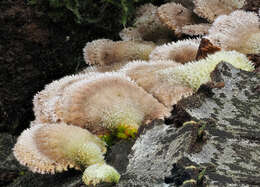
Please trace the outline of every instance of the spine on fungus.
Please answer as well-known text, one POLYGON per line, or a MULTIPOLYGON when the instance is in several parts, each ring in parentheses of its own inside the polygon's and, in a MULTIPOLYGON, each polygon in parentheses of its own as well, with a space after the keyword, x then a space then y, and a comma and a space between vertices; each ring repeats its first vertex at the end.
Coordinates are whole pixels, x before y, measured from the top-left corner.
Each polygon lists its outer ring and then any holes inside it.
POLYGON ((166 108, 154 98, 126 76, 121 73, 104 73, 88 79, 79 81, 69 86, 65 89, 61 98, 60 98, 57 110, 58 111, 57 116, 65 122, 85 128, 97 126, 102 126, 109 129, 114 129, 122 125, 137 129, 141 124, 157 118, 163 118, 169 115, 169 110, 166 108))
POLYGON ((24 131, 20 136, 14 148, 14 154, 20 163, 29 167, 32 171, 42 173, 53 173, 65 170, 69 167, 72 167, 76 169, 91 167, 86 171, 94 171, 92 168, 97 165, 102 166, 105 168, 110 168, 98 173, 92 172, 92 175, 84 175, 85 181, 95 181, 96 183, 104 181, 111 182, 117 182, 120 176, 114 168, 105 164, 104 157, 103 155, 106 151, 105 143, 96 136, 84 129, 62 123, 63 124, 38 124, 24 131))
POLYGON ((151 94, 156 98, 168 108, 171 109, 172 105, 176 104, 181 98, 191 95, 193 93, 192 89, 188 87, 178 83, 174 84, 174 85, 169 83, 168 80, 163 79, 157 72, 161 70, 165 70, 169 68, 175 68, 181 65, 181 64, 168 60, 163 60, 159 61, 152 61, 148 62, 142 61, 135 61, 128 64, 120 70, 128 76, 133 80, 141 87, 151 94))
POLYGON ((195 91, 197 91, 200 86, 210 81, 211 80, 210 75, 210 74, 215 68, 217 64, 223 61, 231 64, 235 67, 246 71, 253 71, 254 69, 254 65, 250 62, 246 56, 238 52, 234 51, 221 51, 211 55, 210 55, 205 59, 193 62, 190 62, 181 66, 179 66, 175 68, 167 68, 169 69, 159 71, 158 73, 171 83, 174 84, 178 83, 183 84, 191 88, 195 91))
POLYGON ((112 183, 112 182, 116 183, 119 181, 120 177, 120 176, 116 170, 112 167, 106 164, 96 164, 89 166, 84 172, 82 178, 85 184, 90 185, 90 184, 95 185, 101 182, 107 182, 112 183))
POLYGON ((241 10, 233 11, 230 15, 223 15, 218 17, 214 22, 212 26, 209 30, 208 38, 213 44, 218 46, 225 50, 235 50, 242 53, 247 54, 256 54, 260 53, 260 24, 259 17, 255 13, 251 12, 246 12, 241 10))
POLYGON ((86 63, 90 65, 101 65, 99 66, 111 65, 114 63, 125 63, 128 61, 138 59, 148 60, 150 52, 154 49, 155 45, 151 42, 126 41, 119 41, 115 42, 111 40, 104 39, 100 39, 90 42, 88 42, 83 50, 84 58, 86 63))
POLYGON ((185 25, 193 24, 194 22, 194 20, 192 18, 192 11, 184 7, 180 4, 177 4, 173 2, 169 3, 167 3, 160 6, 157 11, 160 21, 170 29, 172 30, 176 30, 179 27, 181 27, 185 25))
POLYGON ((221 0, 223 1, 215 0, 194 0, 195 7, 194 12, 201 17, 208 19, 208 21, 213 22, 214 20, 217 16, 222 15, 228 14, 235 10, 242 8, 246 2, 245 0, 221 0))
POLYGON ((51 83, 45 86, 44 90, 43 90, 39 92, 34 96, 33 102, 34 108, 33 106, 34 113, 36 117, 36 121, 43 123, 46 123, 59 122, 60 120, 56 114, 56 109, 57 101, 58 103, 60 97, 63 93, 65 88, 72 84, 76 82, 84 79, 88 79, 90 76, 94 76, 95 72, 94 71, 90 71, 87 73, 83 74, 66 76, 59 80, 54 81, 51 83))
POLYGON ((211 25, 209 24, 203 23, 199 23, 201 24, 185 25, 176 29, 175 32, 178 33, 176 34, 181 33, 192 36, 201 36, 207 34, 208 34, 208 30, 210 29, 211 25))
POLYGON ((168 28, 161 23, 157 14, 157 9, 158 7, 153 5, 150 3, 141 6, 137 8, 136 13, 136 18, 135 20, 132 28, 127 28, 122 30, 120 36, 121 34, 122 39, 130 39, 128 38, 151 41, 160 42, 160 40, 169 40, 172 33, 168 28))
POLYGON ((199 47, 200 41, 200 39, 186 39, 188 40, 183 40, 175 42, 169 43, 156 47, 151 53, 149 57, 151 61, 160 60, 172 60, 183 64, 187 62, 192 61, 196 59, 196 55, 199 47))

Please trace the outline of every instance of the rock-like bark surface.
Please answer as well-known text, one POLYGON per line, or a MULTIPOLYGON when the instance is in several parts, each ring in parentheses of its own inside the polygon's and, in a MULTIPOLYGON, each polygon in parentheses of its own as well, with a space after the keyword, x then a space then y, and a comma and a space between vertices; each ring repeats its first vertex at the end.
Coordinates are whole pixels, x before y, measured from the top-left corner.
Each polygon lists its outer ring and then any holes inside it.
POLYGON ((126 173, 122 177, 119 186, 165 186, 166 184, 177 185, 183 184, 191 179, 197 180, 201 171, 206 168, 204 179, 201 183, 210 185, 223 186, 260 185, 260 112, 259 83, 260 75, 255 73, 251 73, 240 71, 225 63, 221 63, 211 75, 216 85, 223 85, 218 88, 213 88, 201 89, 201 92, 182 101, 180 104, 183 108, 199 124, 193 124, 187 125, 177 128, 160 123, 154 126, 150 129, 146 129, 138 139, 132 148, 133 152, 129 157, 129 162, 126 173), (202 124, 206 124, 201 137, 197 137, 202 124), (187 167, 191 165, 195 166, 194 172, 188 172, 187 167))

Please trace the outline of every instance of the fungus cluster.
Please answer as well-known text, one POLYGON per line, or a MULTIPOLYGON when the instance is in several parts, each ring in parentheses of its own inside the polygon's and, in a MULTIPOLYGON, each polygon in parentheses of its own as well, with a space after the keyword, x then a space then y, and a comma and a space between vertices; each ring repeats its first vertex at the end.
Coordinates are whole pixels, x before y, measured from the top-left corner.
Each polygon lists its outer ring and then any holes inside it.
POLYGON ((121 31, 120 35, 123 40, 145 40, 154 41, 160 43, 163 41, 171 41, 174 32, 176 37, 179 37, 183 34, 194 36, 199 36, 207 34, 209 29, 211 25, 218 16, 223 15, 227 15, 236 10, 240 9, 245 5, 246 1, 244 0, 201 0, 179 1, 175 1, 164 4, 158 7, 151 4, 146 4, 140 7, 137 12, 135 21, 133 27, 125 28, 121 31), (171 34, 169 37, 169 32, 171 34))
POLYGON ((136 20, 132 28, 127 28, 119 34, 127 41, 114 41, 107 39, 100 39, 87 43, 83 50, 84 60, 90 67, 76 75, 70 75, 46 85, 44 89, 35 95, 33 99, 35 118, 30 127, 22 132, 14 148, 14 155, 21 164, 28 166, 30 170, 43 174, 61 172, 70 168, 85 170, 82 179, 87 185, 91 184, 95 185, 101 182, 119 182, 120 175, 114 168, 105 163, 104 156, 106 145, 102 138, 112 134, 119 138, 126 138, 133 137, 140 125, 146 124, 155 119, 163 119, 169 117, 173 105, 183 98, 191 95, 197 91, 201 85, 211 81, 210 74, 219 62, 225 61, 236 67, 246 71, 254 71, 254 66, 248 59, 245 54, 254 53, 259 53, 260 48, 259 19, 254 13, 241 11, 234 11, 242 6, 244 1, 240 0, 228 1, 205 1, 194 0, 195 7, 193 11, 180 4, 168 3, 157 7, 151 4, 144 5, 138 9, 136 20), (207 37, 215 49, 199 60, 200 46, 204 45, 206 38, 194 38, 168 42, 162 45, 157 45, 150 41, 161 42, 168 40, 169 31, 173 30, 172 35, 185 31, 205 29, 202 34, 210 27, 207 37), (194 13, 209 20, 213 25, 199 22, 194 13), (205 10, 211 9, 215 16, 205 10), (158 40, 153 39, 158 35, 158 40), (163 34, 167 33, 167 37, 163 34))

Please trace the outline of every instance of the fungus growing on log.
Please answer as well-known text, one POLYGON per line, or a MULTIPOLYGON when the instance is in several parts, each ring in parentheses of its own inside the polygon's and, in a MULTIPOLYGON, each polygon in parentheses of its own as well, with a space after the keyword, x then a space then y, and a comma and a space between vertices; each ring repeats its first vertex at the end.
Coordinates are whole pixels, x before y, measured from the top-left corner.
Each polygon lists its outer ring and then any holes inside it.
POLYGON ((194 12, 201 17, 205 18, 206 19, 210 22, 213 22, 217 16, 218 17, 220 15, 226 15, 231 13, 231 12, 236 10, 242 8, 246 2, 245 0, 193 0, 195 7, 194 12))
POLYGON ((155 45, 151 42, 123 41, 119 41, 115 42, 111 40, 105 39, 98 39, 100 40, 95 40, 87 43, 83 50, 84 59, 87 64, 92 65, 100 65, 102 66, 107 65, 111 65, 114 63, 125 63, 128 61, 140 59, 144 60, 148 60, 150 52, 154 49, 155 45))
POLYGON ((175 33, 180 34, 184 34, 192 36, 201 36, 209 33, 208 32, 208 31, 211 26, 210 24, 202 23, 201 24, 187 25, 181 26, 183 27, 178 27, 175 31, 175 33))
POLYGON ((192 12, 188 9, 184 7, 180 4, 178 4, 171 2, 173 3, 168 3, 161 5, 158 9, 158 14, 160 21, 166 25, 172 30, 176 30, 176 29, 185 25, 189 25, 194 23, 192 16, 192 12))
POLYGON ((172 60, 183 64, 187 62, 195 60, 198 49, 200 43, 200 39, 189 39, 185 40, 180 40, 176 42, 169 43, 156 47, 151 53, 149 57, 151 61, 152 60, 154 61, 157 60, 172 60))
POLYGON ((249 61, 247 57, 245 55, 235 51, 220 51, 210 55, 208 55, 208 57, 204 59, 198 61, 190 62, 186 64, 179 66, 175 68, 169 68, 164 70, 160 70, 159 72, 160 76, 167 80, 171 83, 178 83, 184 85, 185 85, 191 88, 195 91, 197 91, 201 85, 211 81, 210 74, 213 71, 217 64, 223 61, 231 64, 235 67, 246 71, 253 71, 254 67, 253 63, 249 61))
POLYGON ((103 181, 110 182, 116 182, 119 180, 120 176, 115 169, 105 163, 103 155, 106 151, 105 143, 96 136, 84 129, 74 126, 72 126, 62 123, 60 124, 38 124, 24 131, 18 138, 18 140, 13 149, 15 156, 20 163, 29 167, 29 169, 35 172, 44 174, 47 173, 53 174, 57 172, 61 172, 69 168, 82 169, 87 168, 87 172, 84 172, 83 178, 87 185, 90 184, 95 184, 103 181), (99 175, 86 175, 86 173, 94 173, 99 172, 98 168, 92 166, 97 165, 97 164, 105 168, 99 175))
POLYGON ((137 8, 136 13, 136 17, 133 24, 133 27, 124 28, 119 34, 122 39, 125 40, 136 40, 153 41, 157 43, 159 43, 162 41, 169 41, 173 32, 169 29, 163 24, 161 22, 157 14, 157 9, 158 7, 153 5, 150 3, 141 6, 137 8))
POLYGON ((56 114, 56 112, 55 108, 58 100, 63 93, 65 88, 70 85, 80 80, 87 79, 95 73, 94 71, 90 72, 90 70, 87 74, 83 74, 66 76, 49 84, 45 86, 44 90, 41 91, 36 94, 33 99, 33 106, 34 104, 33 110, 37 121, 44 123, 57 122, 61 121, 56 114))
POLYGON ((97 126, 101 126, 110 129, 115 129, 121 125, 130 126, 128 127, 137 129, 142 123, 146 123, 154 119, 160 118, 162 119, 170 114, 168 110, 160 103, 135 83, 121 73, 106 73, 102 74, 99 74, 86 80, 82 80, 70 85, 65 89, 56 106, 56 115, 64 122, 82 127, 83 128, 93 128, 97 126))
POLYGON ((120 31, 119 35, 122 40, 125 41, 141 41, 143 40, 143 36, 142 35, 138 30, 137 28, 131 27, 127 27, 120 31))
POLYGON ((230 15, 223 15, 218 17, 214 22, 212 26, 209 30, 209 33, 207 37, 213 44, 220 47, 225 50, 235 50, 245 54, 256 54, 260 53, 260 24, 259 17, 255 13, 251 12, 246 12, 241 10, 233 11, 230 15))
POLYGON ((123 72, 149 93, 151 94, 167 107, 170 109, 173 107, 171 106, 175 104, 184 97, 191 95, 194 92, 190 88, 181 84, 176 83, 175 85, 171 84, 166 80, 161 78, 157 73, 159 70, 163 70, 169 68, 175 68, 181 65, 180 64, 169 60, 163 61, 154 61, 146 62, 134 61, 130 63, 123 67, 121 71, 123 72))

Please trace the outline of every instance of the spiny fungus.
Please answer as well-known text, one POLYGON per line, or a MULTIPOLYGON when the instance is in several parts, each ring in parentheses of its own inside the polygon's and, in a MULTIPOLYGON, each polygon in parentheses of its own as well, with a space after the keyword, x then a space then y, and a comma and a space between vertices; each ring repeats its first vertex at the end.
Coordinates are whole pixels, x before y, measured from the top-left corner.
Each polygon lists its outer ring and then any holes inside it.
POLYGON ((54 81, 51 83, 45 86, 44 90, 43 90, 39 92, 34 96, 33 103, 34 107, 33 108, 36 119, 36 121, 38 121, 42 123, 51 122, 58 122, 61 120, 57 117, 55 109, 58 100, 62 95, 66 87, 75 82, 84 79, 88 79, 93 73, 97 73, 93 71, 90 72, 90 70, 87 74, 83 74, 66 76, 59 80, 54 81))
POLYGON ((246 12, 241 10, 233 11, 230 15, 223 15, 218 17, 214 22, 212 26, 209 30, 208 38, 213 44, 218 46, 225 50, 235 50, 245 54, 256 54, 260 53, 260 24, 259 17, 255 13, 251 12, 246 12))
MULTIPOLYGON (((140 37, 141 35, 142 40, 153 41, 157 42, 157 41, 162 39, 165 40, 169 39, 169 36, 172 32, 165 26, 161 23, 158 17, 157 13, 157 9, 158 7, 153 5, 150 3, 141 6, 137 8, 136 13, 136 17, 133 26, 134 29, 135 27, 135 32, 139 33, 140 37)), ((126 31, 128 30, 124 29, 121 33, 125 33, 125 37, 127 33, 126 31)), ((128 34, 132 35, 134 33, 132 32, 128 34)))
POLYGON ((98 39, 87 43, 83 50, 84 58, 85 62, 90 65, 110 65, 114 63, 126 63, 127 61, 139 59, 147 60, 149 57, 150 52, 154 49, 155 45, 151 42, 147 42, 127 41, 119 41, 115 42, 111 40, 105 39, 98 39))
POLYGON ((169 111, 160 103, 135 83, 121 73, 105 73, 103 74, 97 74, 96 76, 76 82, 67 87, 58 101, 56 105, 56 113, 61 121, 85 128, 89 128, 98 126, 102 126, 109 129, 114 129, 121 125, 129 126, 129 128, 138 128, 140 124, 149 122, 151 120, 159 118, 163 119, 164 117, 169 115, 169 111))
POLYGON ((31 128, 25 130, 20 136, 14 148, 14 155, 20 163, 29 167, 34 172, 43 173, 52 173, 64 171, 71 167, 77 169, 86 169, 82 178, 85 183, 95 185, 101 182, 119 182, 120 175, 114 168, 106 164, 103 156, 106 151, 106 147, 103 141, 112 137, 125 138, 134 137, 140 125, 145 124, 155 119, 163 119, 169 116, 172 106, 181 99, 194 93, 203 84, 211 81, 210 74, 221 61, 229 63, 236 67, 246 71, 253 71, 254 67, 244 54, 234 51, 220 51, 210 55, 221 48, 225 50, 237 50, 243 53, 260 53, 260 42, 259 19, 256 14, 240 11, 236 11, 227 16, 221 14, 227 14, 243 6, 245 0, 222 1, 218 0, 194 0, 195 6, 194 12, 212 22, 216 16, 221 15, 215 21, 209 31, 208 37, 214 45, 210 46, 210 52, 205 50, 202 42, 198 53, 200 39, 186 40, 169 43, 155 48, 155 43, 142 41, 149 40, 159 42, 165 42, 172 38, 173 30, 177 36, 183 33, 190 35, 203 35, 208 32, 209 24, 202 23, 191 10, 173 2, 162 5, 159 8, 151 4, 147 4, 139 8, 136 13, 136 18, 132 28, 126 28, 119 34, 123 39, 128 41, 114 41, 107 39, 100 39, 87 43, 83 50, 86 63, 93 66, 85 70, 79 74, 65 77, 46 86, 44 90, 38 93, 34 98, 33 102, 36 119, 31 124, 31 128), (194 59, 207 56, 207 57, 198 61, 194 59))
POLYGON ((235 10, 242 8, 246 2, 245 0, 193 0, 195 7, 194 12, 201 17, 206 18, 208 21, 213 22, 217 16, 222 15, 228 14, 235 10))
POLYGON ((134 40, 153 41, 159 43, 172 40, 171 39, 172 31, 162 24, 159 19, 157 13, 157 9, 158 7, 153 5, 150 3, 141 6, 137 8, 136 13, 136 17, 135 19, 132 27, 124 28, 119 34, 122 40, 128 41, 131 40, 136 41, 134 40))
POLYGON ((187 35, 194 36, 203 35, 208 34, 208 31, 211 26, 210 24, 204 23, 200 23, 202 24, 187 25, 181 26, 183 27, 178 27, 175 31, 175 33, 180 34, 182 33, 187 35))
POLYGON ((168 43, 157 47, 151 52, 150 57, 149 55, 150 60, 172 60, 183 64, 187 62, 195 60, 200 42, 200 39, 188 39, 186 40, 180 40, 176 42, 168 43))
POLYGON ((89 166, 88 169, 87 167, 83 174, 82 179, 83 180, 85 184, 90 184, 95 185, 101 182, 109 182, 109 183, 113 182, 118 183, 119 179, 120 179, 120 175, 117 173, 116 172, 114 168, 106 164, 98 164, 100 163, 89 166))
POLYGON ((161 22, 168 26, 171 30, 175 30, 180 27, 185 26, 183 25, 193 24, 194 22, 192 18, 192 12, 188 9, 184 7, 180 4, 177 4, 173 2, 169 3, 168 3, 161 5, 158 9, 158 15, 161 22))
POLYGON ((121 71, 123 72, 132 79, 140 86, 146 90, 147 92, 151 94, 156 98, 162 103, 170 109, 171 109, 172 105, 176 104, 181 98, 191 95, 193 93, 191 88, 190 90, 190 88, 177 83, 173 85, 171 84, 166 80, 161 78, 156 72, 160 70, 164 70, 168 68, 175 68, 181 65, 177 63, 169 60, 167 61, 152 61, 148 62, 142 61, 144 62, 136 61, 132 62, 123 67, 121 71))
POLYGON ((254 70, 254 66, 252 62, 250 62, 246 56, 238 52, 234 51, 219 51, 214 54, 210 55, 205 59, 193 62, 190 62, 186 64, 179 66, 175 68, 170 68, 163 70, 159 70, 159 74, 171 83, 178 83, 184 85, 185 85, 191 88, 195 91, 197 91, 200 86, 210 81, 211 81, 210 74, 213 71, 217 64, 223 61, 231 64, 235 67, 246 71, 252 71, 254 70))
POLYGON ((49 173, 53 174, 57 172, 60 172, 69 168, 81 169, 88 168, 84 173, 83 178, 86 184, 90 184, 94 181, 95 184, 103 181, 116 182, 119 180, 120 176, 115 169, 105 163, 103 155, 106 151, 105 143, 96 136, 84 129, 74 126, 67 125, 63 123, 58 124, 38 124, 26 130, 19 136, 18 140, 13 149, 15 156, 20 163, 29 167, 34 172, 43 173, 49 173), (107 168, 97 175, 88 175, 88 173, 94 173, 99 172, 99 169, 94 166, 98 165, 103 168, 107 168))
POLYGON ((125 41, 141 41, 143 40, 143 36, 142 35, 138 30, 137 28, 131 27, 127 27, 120 31, 119 35, 122 40, 125 41))

